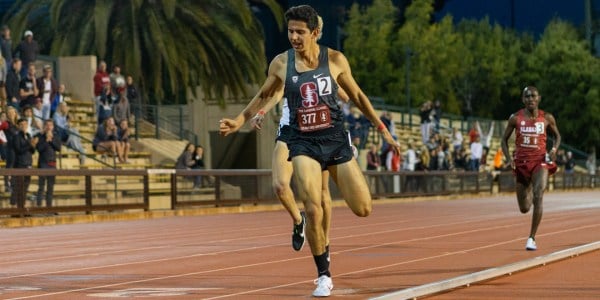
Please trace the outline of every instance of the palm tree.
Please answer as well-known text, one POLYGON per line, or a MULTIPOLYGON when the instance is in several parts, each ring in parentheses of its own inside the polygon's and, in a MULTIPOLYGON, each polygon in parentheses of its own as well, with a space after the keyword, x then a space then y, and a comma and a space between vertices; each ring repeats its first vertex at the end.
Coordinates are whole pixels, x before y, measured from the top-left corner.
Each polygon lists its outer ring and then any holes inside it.
MULTIPOLYGON (((126 72, 132 75, 139 85, 154 98, 154 102, 183 102, 187 88, 193 91, 200 85, 205 94, 218 99, 223 103, 226 94, 238 97, 246 94, 246 84, 261 82, 265 77, 266 62, 262 27, 253 14, 247 1, 239 0, 95 0, 17 0, 5 16, 5 22, 15 33, 30 29, 36 32, 36 38, 47 54, 55 56, 96 55, 110 65, 117 64, 126 72), (165 101, 165 97, 178 100, 165 101)), ((252 0, 270 8, 281 28, 283 12, 275 0, 252 0)))

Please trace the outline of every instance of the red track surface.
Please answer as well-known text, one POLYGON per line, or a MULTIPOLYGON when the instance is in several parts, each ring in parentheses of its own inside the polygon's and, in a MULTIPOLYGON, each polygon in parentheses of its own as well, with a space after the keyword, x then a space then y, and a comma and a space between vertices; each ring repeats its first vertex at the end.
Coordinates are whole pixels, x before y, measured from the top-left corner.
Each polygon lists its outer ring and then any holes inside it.
MULTIPOLYGON (((290 244, 291 221, 284 211, 166 218, 150 220, 64 225, 0 230, 0 299, 95 299, 123 297, 153 297, 161 299, 259 299, 310 298, 316 273, 312 257, 307 245, 300 253, 292 251, 290 244)), ((545 214, 537 236, 539 251, 527 252, 524 248, 530 225, 531 214, 523 215, 519 213, 514 195, 483 197, 460 200, 386 203, 376 204, 370 218, 357 218, 345 207, 334 208, 331 237, 331 253, 334 287, 332 298, 363 299, 422 284, 445 279, 511 263, 600 240, 600 192, 553 193, 545 195, 545 214)), ((433 297, 437 299, 569 298, 591 299, 600 297, 599 250, 581 256, 433 297)))

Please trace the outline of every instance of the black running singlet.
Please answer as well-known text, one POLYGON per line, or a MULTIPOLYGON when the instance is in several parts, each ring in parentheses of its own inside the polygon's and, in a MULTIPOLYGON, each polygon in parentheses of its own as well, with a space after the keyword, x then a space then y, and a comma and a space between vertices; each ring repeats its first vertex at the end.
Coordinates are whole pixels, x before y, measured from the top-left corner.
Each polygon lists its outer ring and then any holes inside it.
POLYGON ((287 68, 284 95, 287 99, 290 112, 290 120, 289 124, 295 132, 298 132, 306 135, 315 136, 326 134, 336 131, 343 127, 344 118, 342 110, 338 103, 337 84, 331 75, 329 68, 328 57, 328 48, 320 45, 319 64, 316 69, 300 73, 295 69, 295 52, 292 48, 288 50, 287 68))

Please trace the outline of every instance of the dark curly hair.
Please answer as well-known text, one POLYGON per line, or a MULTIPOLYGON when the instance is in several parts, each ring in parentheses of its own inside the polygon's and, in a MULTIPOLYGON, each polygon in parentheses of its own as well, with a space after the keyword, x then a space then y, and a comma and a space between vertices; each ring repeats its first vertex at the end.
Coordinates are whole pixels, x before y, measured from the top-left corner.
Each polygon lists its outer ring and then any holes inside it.
POLYGON ((307 27, 312 31, 318 28, 318 13, 311 6, 307 5, 300 5, 298 6, 294 6, 288 9, 284 15, 286 24, 291 20, 299 21, 303 21, 307 23, 307 27))

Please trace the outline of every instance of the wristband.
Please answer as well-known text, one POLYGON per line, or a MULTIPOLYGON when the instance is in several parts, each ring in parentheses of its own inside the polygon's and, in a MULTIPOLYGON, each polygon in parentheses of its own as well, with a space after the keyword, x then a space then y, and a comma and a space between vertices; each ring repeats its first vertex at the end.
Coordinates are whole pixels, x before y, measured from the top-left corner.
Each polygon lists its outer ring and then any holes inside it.
POLYGON ((382 123, 381 122, 377 128, 377 131, 382 132, 383 132, 384 129, 386 129, 386 126, 382 123))
POLYGON ((265 111, 261 109, 261 110, 258 111, 257 115, 264 116, 265 115, 265 111))

